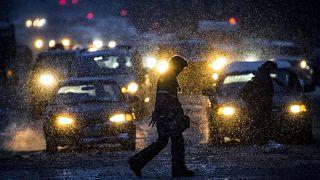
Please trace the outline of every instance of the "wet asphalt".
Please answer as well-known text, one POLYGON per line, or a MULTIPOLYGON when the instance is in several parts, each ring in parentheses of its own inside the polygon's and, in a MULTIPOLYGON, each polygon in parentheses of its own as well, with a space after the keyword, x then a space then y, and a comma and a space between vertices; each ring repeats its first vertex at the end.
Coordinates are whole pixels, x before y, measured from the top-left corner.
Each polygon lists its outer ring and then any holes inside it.
MULTIPOLYGON (((190 116, 192 121, 191 128, 184 132, 186 148, 186 162, 188 167, 196 172, 197 176, 189 179, 320 179, 320 137, 319 114, 315 111, 313 114, 313 123, 314 127, 313 131, 315 139, 314 143, 310 145, 285 145, 287 149, 283 152, 276 152, 270 153, 266 152, 265 146, 260 145, 211 147, 207 145, 207 115, 205 109, 207 102, 206 98, 202 96, 180 97, 186 113, 190 116)), ((7 128, 2 128, 0 141, 2 144, 0 154, 0 179, 136 179, 129 169, 127 159, 135 153, 131 151, 124 151, 116 146, 107 145, 82 148, 76 147, 65 147, 55 154, 51 154, 44 151, 45 145, 41 128, 41 122, 36 120, 30 119, 27 108, 12 109, 8 108, 2 115, 8 122, 7 128)), ((160 154, 143 169, 143 178, 148 179, 171 179, 171 167, 170 144, 160 154)), ((157 138, 157 134, 155 128, 148 127, 148 120, 145 119, 137 122, 137 141, 136 152, 149 144, 157 138)), ((314 102, 314 108, 318 109, 320 103, 314 102)))

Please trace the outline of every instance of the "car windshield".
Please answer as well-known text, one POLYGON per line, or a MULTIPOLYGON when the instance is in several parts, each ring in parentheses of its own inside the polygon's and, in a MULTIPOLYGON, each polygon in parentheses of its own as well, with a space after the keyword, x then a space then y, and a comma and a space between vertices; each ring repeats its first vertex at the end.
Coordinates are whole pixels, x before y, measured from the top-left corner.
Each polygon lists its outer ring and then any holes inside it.
POLYGON ((70 66, 70 62, 73 60, 75 60, 75 54, 73 53, 62 53, 60 54, 48 54, 40 56, 38 62, 39 60, 39 66, 47 67, 60 68, 67 68, 70 66))
POLYGON ((120 99, 120 92, 118 87, 114 84, 110 83, 105 83, 97 82, 95 83, 82 83, 70 84, 60 87, 57 93, 55 102, 58 103, 62 102, 67 104, 70 103, 88 102, 103 101, 119 101, 120 99))
MULTIPOLYGON (((275 74, 271 74, 273 81, 274 90, 275 94, 285 93, 292 92, 298 92, 302 90, 301 84, 300 83, 295 73, 294 73, 290 71, 278 70, 275 74)), ((223 95, 228 96, 233 95, 237 95, 238 93, 244 85, 254 77, 254 73, 245 73, 243 74, 231 75, 227 75, 222 81, 222 83, 219 88, 219 92, 223 95)))
POLYGON ((113 73, 120 74, 129 74, 133 72, 133 67, 132 58, 131 56, 123 55, 90 55, 83 57, 87 60, 88 60, 96 62, 99 67, 103 68, 103 72, 106 73, 115 74, 113 73))

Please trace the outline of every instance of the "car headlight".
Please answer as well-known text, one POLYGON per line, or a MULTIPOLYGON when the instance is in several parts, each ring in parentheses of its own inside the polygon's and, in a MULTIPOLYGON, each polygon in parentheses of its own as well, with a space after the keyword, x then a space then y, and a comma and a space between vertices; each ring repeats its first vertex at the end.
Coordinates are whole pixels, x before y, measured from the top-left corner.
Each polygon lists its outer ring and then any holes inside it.
POLYGON ((300 67, 303 69, 305 69, 307 66, 307 62, 304 60, 303 59, 300 63, 300 67))
POLYGON ((306 112, 307 110, 305 105, 297 104, 293 104, 295 105, 291 105, 290 108, 290 112, 294 114, 301 113, 302 112, 306 112))
POLYGON ((219 78, 219 74, 218 73, 214 73, 212 76, 212 77, 216 82, 219 78))
POLYGON ((225 57, 218 57, 217 59, 213 61, 211 65, 212 69, 217 71, 220 70, 226 65, 227 61, 225 57))
POLYGON ((155 67, 157 63, 157 62, 156 58, 152 57, 148 57, 146 60, 146 67, 151 69, 155 67))
POLYGON ((220 107, 218 110, 218 114, 221 115, 230 116, 234 115, 235 111, 235 108, 230 106, 225 106, 227 107, 220 107))
POLYGON ((49 74, 44 74, 40 75, 39 81, 40 83, 41 84, 45 86, 52 86, 55 81, 54 76, 49 74))
POLYGON ((57 119, 57 123, 62 126, 70 125, 74 123, 74 118, 67 116, 58 116, 57 119))
POLYGON ((129 93, 135 93, 138 89, 138 85, 134 82, 133 82, 129 84, 127 90, 129 93))
POLYGON ((112 116, 111 116, 109 120, 112 122, 119 123, 128 122, 134 120, 134 116, 132 114, 124 113, 118 113, 120 114, 116 114, 112 116))

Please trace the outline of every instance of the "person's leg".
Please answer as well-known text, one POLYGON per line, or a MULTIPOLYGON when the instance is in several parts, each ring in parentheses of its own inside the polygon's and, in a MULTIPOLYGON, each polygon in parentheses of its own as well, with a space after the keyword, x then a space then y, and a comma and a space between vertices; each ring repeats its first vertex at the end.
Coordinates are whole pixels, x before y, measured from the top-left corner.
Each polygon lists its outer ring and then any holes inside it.
POLYGON ((193 176, 196 174, 192 171, 188 170, 185 164, 185 154, 184 139, 182 133, 180 133, 171 137, 172 147, 171 145, 172 164, 172 175, 175 177, 189 176, 193 176))
POLYGON ((135 168, 139 169, 140 170, 150 161, 163 149, 165 148, 168 143, 169 137, 165 136, 162 136, 158 135, 158 139, 154 142, 139 152, 137 153, 129 159, 129 164, 135 166, 135 168))
POLYGON ((185 154, 184 139, 182 133, 180 133, 171 137, 171 141, 172 143, 171 148, 172 162, 172 166, 173 168, 177 167, 177 168, 181 167, 185 167, 185 154))

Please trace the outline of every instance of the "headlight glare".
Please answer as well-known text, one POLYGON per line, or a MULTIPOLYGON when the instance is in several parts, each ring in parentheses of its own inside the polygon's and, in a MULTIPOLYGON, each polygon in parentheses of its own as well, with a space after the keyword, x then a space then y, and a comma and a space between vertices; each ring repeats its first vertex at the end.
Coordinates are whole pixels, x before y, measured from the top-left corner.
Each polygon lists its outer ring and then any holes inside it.
POLYGON ((225 57, 218 57, 217 59, 212 62, 211 67, 214 68, 212 69, 217 71, 220 70, 226 65, 227 61, 225 57))
POLYGON ((74 123, 74 119, 70 117, 64 116, 58 116, 57 121, 58 119, 58 124, 63 126, 64 125, 70 125, 74 123))
POLYGON ((230 116, 234 115, 235 111, 235 109, 234 108, 230 106, 225 106, 227 107, 220 107, 218 110, 218 114, 220 114, 221 116, 221 114, 226 116, 230 116))
POLYGON ((294 114, 296 114, 302 112, 306 112, 307 110, 305 106, 306 105, 302 105, 294 104, 296 105, 291 105, 290 108, 290 112, 294 114))
POLYGON ((51 86, 54 82, 54 77, 52 75, 48 74, 42 74, 41 76, 40 74, 39 82, 43 85, 47 86, 51 86))
POLYGON ((135 93, 138 89, 138 85, 135 83, 133 82, 129 84, 127 90, 129 93, 135 93))
POLYGON ((132 114, 128 114, 120 113, 121 114, 116 114, 110 117, 110 120, 111 122, 120 123, 126 122, 134 120, 134 118, 132 114))
POLYGON ((305 69, 307 66, 307 62, 304 60, 303 59, 300 63, 300 67, 303 69, 305 69))

